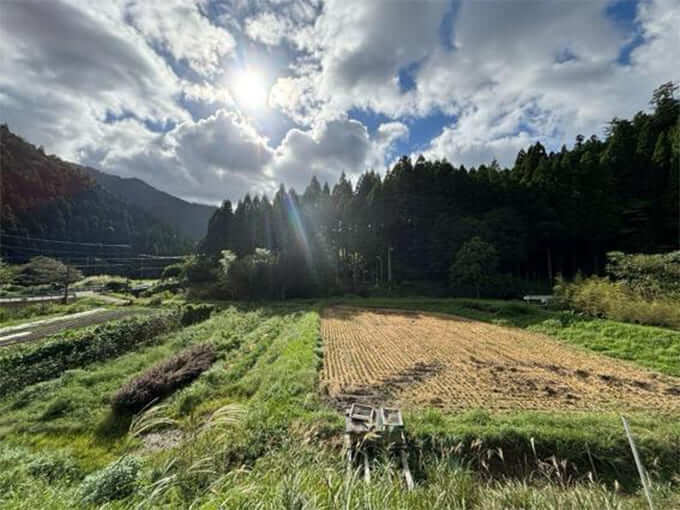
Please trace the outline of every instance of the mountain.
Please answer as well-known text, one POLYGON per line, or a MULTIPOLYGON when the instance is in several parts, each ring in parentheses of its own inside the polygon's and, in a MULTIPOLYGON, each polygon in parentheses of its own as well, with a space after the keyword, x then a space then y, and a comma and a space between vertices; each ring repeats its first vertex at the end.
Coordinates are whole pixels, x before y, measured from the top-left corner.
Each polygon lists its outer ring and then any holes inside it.
POLYGON ((85 168, 86 172, 102 187, 124 201, 145 211, 164 223, 172 226, 185 237, 195 242, 203 238, 207 232, 208 223, 217 208, 213 206, 188 202, 157 189, 137 178, 124 178, 105 173, 92 168, 85 168))
POLYGON ((0 125, 0 254, 12 262, 19 262, 36 255, 49 255, 65 259, 106 258, 111 265, 114 258, 121 266, 140 254, 165 255, 186 253, 192 248, 190 240, 145 211, 121 199, 103 187, 81 166, 64 161, 53 155, 48 156, 43 151, 12 133, 6 125, 0 125))

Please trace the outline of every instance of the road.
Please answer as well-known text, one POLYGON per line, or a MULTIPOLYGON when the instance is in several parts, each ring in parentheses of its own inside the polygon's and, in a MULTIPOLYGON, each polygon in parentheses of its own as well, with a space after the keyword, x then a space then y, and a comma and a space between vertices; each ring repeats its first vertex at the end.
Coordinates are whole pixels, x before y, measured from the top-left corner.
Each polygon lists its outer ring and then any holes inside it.
MULTIPOLYGON (((33 296, 0 298, 0 305, 7 304, 42 302, 46 302, 59 301, 63 299, 63 294, 54 294, 56 295, 33 296)), ((96 297, 113 304, 129 304, 126 300, 119 298, 102 294, 96 291, 89 290, 70 292, 69 295, 69 300, 82 297, 96 297)))
POLYGON ((122 318, 138 313, 140 309, 128 308, 120 308, 114 309, 98 308, 93 310, 40 320, 0 329, 0 347, 37 340, 70 328, 79 328, 122 318))

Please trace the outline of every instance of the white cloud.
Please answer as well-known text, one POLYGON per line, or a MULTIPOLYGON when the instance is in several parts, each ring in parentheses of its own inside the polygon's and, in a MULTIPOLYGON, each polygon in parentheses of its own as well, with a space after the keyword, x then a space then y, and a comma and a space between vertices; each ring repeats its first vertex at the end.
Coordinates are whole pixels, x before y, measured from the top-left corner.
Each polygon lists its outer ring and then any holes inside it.
POLYGON ((169 53, 178 61, 185 61, 195 71, 206 77, 221 72, 221 60, 233 52, 237 44, 231 34, 223 28, 215 25, 202 12, 204 0, 138 0, 125 3, 125 15, 134 27, 140 31, 146 39, 159 46, 169 53))
POLYGON ((343 170, 351 175, 395 159, 397 142, 416 140, 428 155, 471 166, 495 159, 510 165, 519 149, 538 139, 552 148, 573 140, 577 133, 597 133, 612 116, 628 116, 645 107, 652 90, 661 83, 680 78, 680 6, 676 0, 641 0, 637 20, 642 40, 623 64, 618 54, 637 35, 605 15, 613 0, 578 2, 537 0, 479 2, 364 0, 213 0, 115 0, 95 3, 84 0, 4 2, 0 19, 0 120, 30 141, 58 154, 126 176, 138 176, 163 189, 187 197, 215 202, 251 191, 271 191, 281 182, 303 190, 313 174, 332 183, 343 170), (257 67, 270 90, 269 107, 252 113, 256 120, 243 120, 229 91, 239 69, 257 67), (455 119, 428 143, 405 125, 441 111, 455 119), (371 135, 364 124, 347 118, 351 109, 382 114, 385 121, 371 135), (403 91, 398 74, 408 68, 414 87, 403 91), (443 33, 442 21, 456 5, 450 34, 443 33), (298 125, 280 135, 271 126, 290 127, 282 113, 298 125), (257 124, 278 141, 274 145, 254 128, 257 124), (159 133, 158 125, 171 130, 159 133))
POLYGON ((163 190, 179 196, 213 202, 219 202, 227 197, 235 199, 250 191, 263 191, 268 189, 268 177, 263 173, 273 156, 273 151, 268 145, 267 140, 259 135, 252 126, 235 114, 224 110, 218 110, 214 115, 196 122, 190 121, 183 122, 167 133, 147 138, 140 144, 132 144, 133 149, 126 148, 124 139, 111 139, 111 145, 117 148, 108 152, 98 162, 98 166, 122 175, 133 175, 144 179, 151 184, 163 190), (134 173, 130 174, 130 169, 134 169, 134 173))
POLYGON ((350 177, 356 176, 368 169, 383 169, 385 158, 395 140, 408 136, 408 127, 398 121, 380 125, 373 140, 364 125, 356 120, 341 118, 320 123, 308 131, 293 129, 289 131, 276 151, 274 160, 269 170, 272 180, 278 180, 301 191, 308 184, 312 176, 316 176, 322 182, 334 183, 343 171, 350 177))
POLYGON ((639 20, 644 38, 643 44, 633 51, 629 66, 618 62, 620 50, 631 41, 633 34, 622 32, 604 12, 611 2, 601 1, 579 3, 576 9, 570 2, 544 2, 535 0, 512 4, 484 2, 464 2, 452 29, 456 50, 451 52, 440 51, 424 64, 417 77, 417 109, 422 113, 439 108, 460 118, 432 141, 428 156, 446 156, 450 161, 469 165, 487 162, 494 156, 504 165, 512 165, 518 149, 539 139, 552 148, 572 142, 577 134, 602 134, 602 127, 615 116, 626 117, 646 107, 652 90, 662 82, 679 78, 680 54, 672 49, 680 45, 680 6, 672 0, 657 0, 641 3, 639 20), (558 58, 566 49, 573 58, 562 62, 558 58))
POLYGON ((288 19, 284 17, 276 15, 270 12, 266 12, 249 18, 245 20, 245 33, 252 39, 261 42, 266 45, 273 46, 279 45, 291 32, 293 28, 293 23, 288 19))
POLYGON ((69 4, 55 0, 50 2, 7 2, 3 4, 0 22, 0 107, 3 121, 34 143, 40 144, 64 157, 73 158, 81 145, 97 142, 97 135, 108 112, 117 115, 132 111, 139 118, 159 122, 185 119, 189 115, 174 102, 179 90, 177 78, 163 61, 134 32, 123 25, 113 27, 105 17, 92 15, 69 4))
MULTIPOLYGON (((297 45, 308 53, 294 67, 297 77, 295 85, 306 93, 289 94, 276 92, 279 106, 297 120, 316 114, 328 117, 335 116, 353 107, 369 108, 395 117, 411 111, 412 94, 402 94, 398 81, 398 73, 408 66, 426 59, 439 45, 439 26, 445 13, 450 7, 449 2, 436 0, 425 2, 398 2, 383 0, 367 2, 360 0, 330 0, 324 4, 323 11, 311 29, 299 32, 295 40, 297 45), (309 109, 310 104, 323 103, 323 108, 309 109), (314 84, 312 89, 300 86, 314 84), (310 56, 317 65, 310 65, 310 56)), ((292 84, 284 78, 274 86, 289 91, 292 84)), ((307 117, 308 124, 313 122, 307 117)))

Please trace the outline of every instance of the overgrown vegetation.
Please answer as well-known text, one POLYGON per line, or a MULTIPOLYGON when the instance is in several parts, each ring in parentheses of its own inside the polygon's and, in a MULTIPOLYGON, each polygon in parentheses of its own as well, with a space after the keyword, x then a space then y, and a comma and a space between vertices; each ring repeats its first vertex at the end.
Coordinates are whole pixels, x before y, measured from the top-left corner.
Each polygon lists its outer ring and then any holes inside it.
POLYGON ((607 277, 592 276, 584 279, 579 275, 572 281, 568 282, 560 278, 555 289, 556 296, 565 307, 596 317, 605 317, 613 320, 676 328, 680 328, 680 251, 665 254, 649 255, 638 254, 628 255, 618 252, 608 253, 607 277))

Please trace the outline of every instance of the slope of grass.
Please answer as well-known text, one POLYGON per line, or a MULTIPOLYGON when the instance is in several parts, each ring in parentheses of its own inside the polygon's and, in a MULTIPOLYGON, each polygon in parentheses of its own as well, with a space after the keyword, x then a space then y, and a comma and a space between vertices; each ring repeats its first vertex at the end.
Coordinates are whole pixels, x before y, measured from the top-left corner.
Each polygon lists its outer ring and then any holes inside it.
POLYGON ((631 361, 651 369, 675 376, 680 376, 680 332, 663 328, 630 324, 601 319, 583 320, 569 320, 563 321, 550 319, 529 327, 529 329, 549 335, 563 341, 616 358, 631 361))

